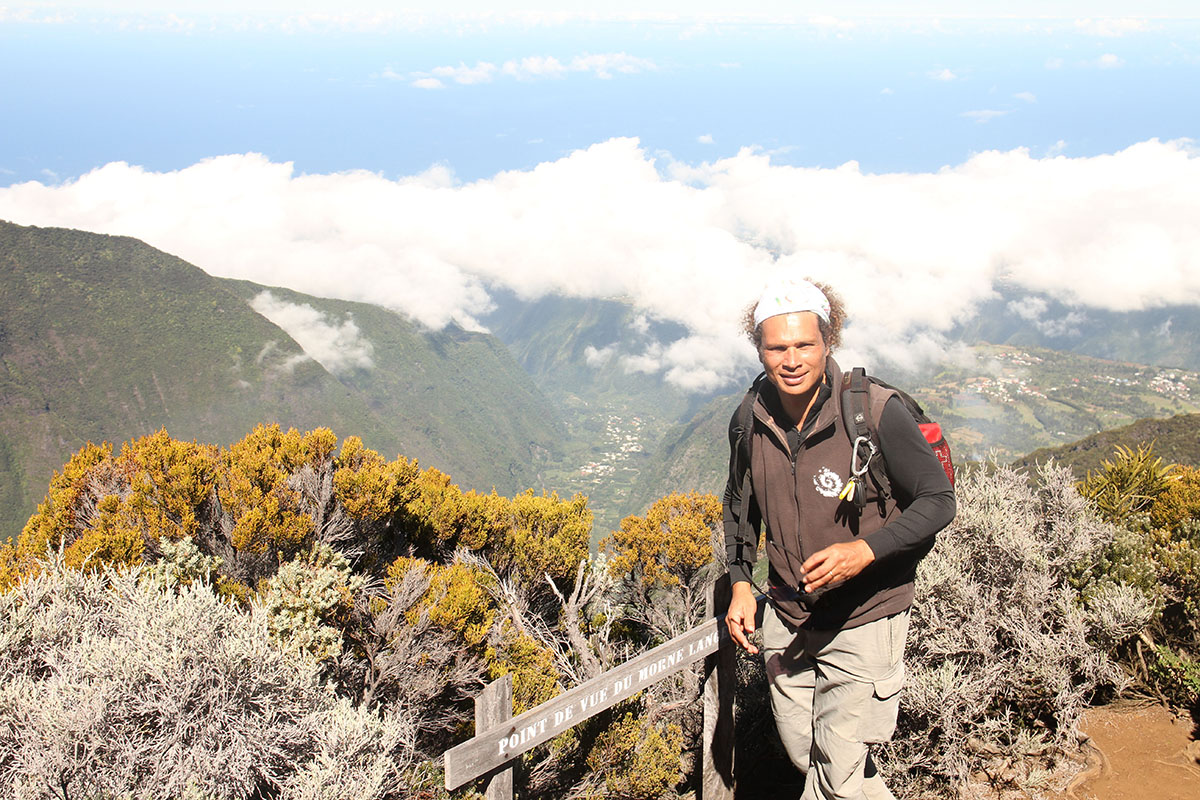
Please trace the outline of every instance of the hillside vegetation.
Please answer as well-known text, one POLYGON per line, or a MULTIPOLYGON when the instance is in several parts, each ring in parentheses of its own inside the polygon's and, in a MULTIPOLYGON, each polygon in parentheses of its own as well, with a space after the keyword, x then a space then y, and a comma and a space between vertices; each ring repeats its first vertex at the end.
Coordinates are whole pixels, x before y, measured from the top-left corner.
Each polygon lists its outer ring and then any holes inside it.
MULTIPOLYGON (((654 372, 639 371, 639 358, 686 334, 680 326, 650 318, 621 298, 587 299, 550 296, 527 300, 498 291, 496 308, 483 319, 496 336, 449 328, 433 333, 382 307, 307 296, 293 291, 216 278, 132 239, 0 223, 0 531, 0 540, 19 531, 51 470, 85 442, 118 442, 166 427, 177 438, 230 443, 259 422, 355 430, 370 447, 440 465, 466 487, 512 493, 526 487, 587 494, 597 521, 592 542, 670 490, 720 492, 727 458, 724 426, 741 392, 688 395, 654 372), (324 342, 302 344, 259 312, 264 295, 296 316, 322 322, 324 342), (334 364, 320 352, 348 329, 366 357, 334 364)), ((1138 420, 1200 411, 1198 373, 1081 356, 1033 347, 977 344, 975 363, 916 377, 881 375, 909 389, 942 424, 958 460, 1012 459, 1138 420)), ((956 332, 966 342, 984 335, 1178 363, 1197 334, 1196 315, 1185 308, 1121 314, 1060 308, 1047 301, 1046 315, 1072 319, 1077 328, 1022 323, 1009 314, 987 324, 977 321, 956 332)))
MULTIPOLYGON (((713 496, 668 494, 589 548, 590 511, 585 497, 522 492, 510 497, 460 490, 444 472, 370 450, 359 438, 262 426, 229 447, 180 441, 161 431, 120 447, 85 446, 63 466, 15 545, 0 549, 0 780, 26 797, 128 797, 442 798, 439 754, 470 735, 471 702, 485 681, 512 675, 514 713, 524 711, 700 623, 708 588, 720 572, 720 503, 713 496)), ((1200 702, 1200 471, 1165 466, 1146 449, 1120 452, 1078 492, 1063 467, 1045 465, 1032 477, 992 462, 959 478, 959 514, 919 569, 899 733, 879 761, 898 795, 948 798, 1014 789, 1029 792, 1061 787, 1078 767, 1081 739, 1076 726, 1083 709, 1135 683, 1187 706, 1200 702)), ((698 663, 523 755, 519 787, 524 795, 551 798, 685 798, 699 781, 700 667, 698 663)), ((738 673, 739 780, 747 786, 784 779, 787 768, 767 709, 764 664, 742 653, 738 673)))
MULTIPOLYGON (((471 698, 485 681, 512 674, 517 714, 700 622, 713 571, 711 536, 721 512, 712 497, 667 497, 645 519, 629 518, 603 542, 604 558, 588 552, 592 518, 584 497, 561 498, 529 491, 509 497, 460 490, 446 474, 400 457, 389 461, 351 436, 340 443, 328 428, 304 433, 265 425, 228 448, 178 441, 161 432, 112 448, 86 445, 63 467, 14 547, 0 547, 0 641, 0 758, 0 779, 32 796, 175 796, 184 781, 195 796, 343 797, 350 786, 358 797, 426 797, 438 790, 437 755, 469 730, 471 698), (57 716, 65 691, 96 714, 57 716), (171 753, 176 769, 160 769, 148 752, 171 753), (260 669, 245 667, 263 649, 275 648, 260 669)), ((677 784, 684 737, 697 731, 698 683, 687 677, 659 684, 555 742, 531 762, 533 794, 557 797, 572 787, 625 796, 655 797, 677 784)))
MULTIPOLYGON (((1109 361, 1049 350, 980 344, 972 348, 976 362, 970 366, 940 367, 936 374, 922 378, 896 378, 885 373, 880 376, 906 389, 941 426, 957 462, 984 461, 990 458, 1032 464, 1026 453, 1062 454, 1072 464, 1077 450, 1090 451, 1091 446, 1077 441, 1098 434, 1093 443, 1101 448, 1122 440, 1099 432, 1151 418, 1130 430, 1130 435, 1152 437, 1161 424, 1179 432, 1164 439, 1162 454, 1172 462, 1194 463, 1197 447, 1187 445, 1187 422, 1165 423, 1162 418, 1186 420, 1200 410, 1200 372, 1109 361)), ((667 490, 722 492, 725 482, 728 458, 727 424, 743 393, 739 391, 712 400, 687 423, 669 428, 645 465, 636 500, 644 504, 667 490)), ((1111 447, 1088 461, 1093 468, 1112 451, 1111 447)))
POLYGON ((1101 471, 1104 462, 1120 447, 1136 450, 1140 446, 1151 444, 1155 453, 1167 462, 1195 467, 1200 466, 1200 414, 1182 414, 1165 419, 1143 419, 1129 425, 1091 435, 1072 443, 1052 448, 1041 448, 1014 462, 1015 467, 1028 468, 1051 459, 1069 468, 1078 479, 1082 479, 1092 472, 1101 471))
POLYGON ((537 465, 556 453, 562 436, 557 416, 503 346, 490 336, 451 329, 437 334, 421 330, 406 318, 375 306, 325 300, 273 289, 281 299, 325 314, 334 325, 352 321, 372 347, 372 368, 354 367, 333 373, 307 355, 290 335, 249 306, 265 287, 213 278, 197 268, 134 239, 0 223, 0 541, 17 533, 33 510, 53 469, 87 442, 119 442, 166 427, 176 438, 231 443, 260 422, 307 428, 329 425, 357 431, 373 448, 442 464, 470 487, 514 492, 525 486, 541 486, 537 465))
POLYGON ((531 301, 501 295, 496 309, 484 319, 496 336, 504 341, 566 423, 562 461, 545 465, 545 484, 561 491, 587 493, 596 512, 598 533, 615 528, 626 514, 644 510, 649 501, 642 498, 648 457, 659 447, 662 433, 690 414, 699 400, 665 381, 660 374, 629 369, 626 359, 643 353, 657 341, 677 338, 685 333, 680 326, 652 321, 621 299, 582 299, 550 296, 531 301))

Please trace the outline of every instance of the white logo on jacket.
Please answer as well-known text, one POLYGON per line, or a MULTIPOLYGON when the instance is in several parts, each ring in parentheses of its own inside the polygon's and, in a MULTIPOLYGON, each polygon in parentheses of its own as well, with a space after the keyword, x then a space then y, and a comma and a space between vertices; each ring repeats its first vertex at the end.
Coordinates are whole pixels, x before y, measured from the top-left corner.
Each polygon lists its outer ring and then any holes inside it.
POLYGON ((843 482, 841 477, 827 467, 822 467, 820 471, 813 477, 813 482, 816 489, 821 495, 831 498, 839 495, 843 487, 843 482))

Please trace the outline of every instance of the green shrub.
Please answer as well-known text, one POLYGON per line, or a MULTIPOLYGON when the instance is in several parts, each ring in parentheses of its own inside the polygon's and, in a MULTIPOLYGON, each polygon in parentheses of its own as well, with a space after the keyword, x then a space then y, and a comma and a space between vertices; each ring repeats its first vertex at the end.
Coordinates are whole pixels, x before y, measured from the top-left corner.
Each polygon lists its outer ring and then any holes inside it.
POLYGON ((1084 481, 1079 484, 1080 493, 1094 502, 1102 515, 1110 521, 1119 523, 1131 515, 1148 509, 1170 485, 1171 468, 1163 465, 1162 459, 1153 455, 1153 443, 1142 443, 1135 450, 1124 446, 1118 446, 1112 460, 1104 460, 1102 469, 1094 473, 1090 471, 1084 481))
POLYGON ((1122 526, 1082 586, 1085 597, 1092 597, 1104 587, 1119 583, 1134 586, 1153 602, 1154 612, 1139 640, 1121 651, 1123 664, 1149 692, 1176 704, 1194 705, 1197 701, 1193 678, 1200 653, 1200 469, 1179 466, 1163 467, 1147 444, 1135 451, 1121 449, 1081 486, 1081 492, 1100 498, 1110 497, 1119 486, 1139 491, 1138 499, 1108 504, 1109 512, 1122 526))
POLYGON ((1177 652, 1169 647, 1157 646, 1153 648, 1154 659, 1149 668, 1150 676, 1156 686, 1168 702, 1184 707, 1197 707, 1200 702, 1200 659, 1188 654, 1177 652))
POLYGON ((261 600, 270 633, 285 648, 308 654, 318 661, 336 658, 342 651, 341 625, 354 603, 355 595, 364 587, 364 577, 353 574, 345 557, 325 544, 319 544, 309 552, 281 566, 277 573, 265 582, 261 600))

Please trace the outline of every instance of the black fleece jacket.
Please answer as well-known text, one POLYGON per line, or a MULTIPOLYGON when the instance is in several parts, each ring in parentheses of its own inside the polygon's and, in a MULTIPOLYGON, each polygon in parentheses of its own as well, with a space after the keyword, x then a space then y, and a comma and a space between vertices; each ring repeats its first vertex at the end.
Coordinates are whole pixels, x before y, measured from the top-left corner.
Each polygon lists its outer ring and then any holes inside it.
MULTIPOLYGON (((919 428, 898 397, 891 397, 884 406, 877 432, 892 490, 901 513, 887 525, 864 537, 879 563, 899 556, 916 561, 932 547, 935 535, 953 520, 956 510, 954 490, 941 464, 930 448, 919 428)), ((724 500, 728 550, 740 551, 744 560, 730 563, 729 570, 732 582, 749 581, 757 555, 757 535, 753 536, 738 549, 729 541, 730 513, 741 506, 741 488, 732 478, 726 488, 724 500)), ((807 416, 805 430, 797 431, 794 425, 788 426, 788 442, 794 453, 804 439, 821 408, 832 394, 827 382, 819 388, 817 398, 807 416)), ((785 418, 772 386, 765 384, 761 395, 770 412, 777 420, 785 418)), ((757 521, 756 507, 750 518, 757 521)))

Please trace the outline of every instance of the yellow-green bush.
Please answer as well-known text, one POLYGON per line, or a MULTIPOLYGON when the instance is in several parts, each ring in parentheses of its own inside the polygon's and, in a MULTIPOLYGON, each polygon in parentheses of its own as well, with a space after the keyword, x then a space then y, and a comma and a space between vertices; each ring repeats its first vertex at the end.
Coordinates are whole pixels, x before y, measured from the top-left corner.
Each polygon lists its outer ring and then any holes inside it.
POLYGON ((649 724, 629 713, 620 720, 615 722, 599 736, 587 759, 589 767, 602 776, 608 796, 627 798, 654 798, 662 796, 674 788, 681 778, 680 754, 683 744, 683 736, 679 725, 668 724, 661 727, 649 724))
POLYGON ((517 630, 510 620, 504 620, 496 645, 489 647, 486 654, 489 678, 494 681, 506 674, 513 674, 513 714, 519 714, 551 699, 560 693, 561 676, 549 651, 529 636, 517 630))
POLYGON ((52 478, 47 497, 24 527, 17 546, 20 557, 27 564, 45 555, 47 549, 63 548, 65 564, 77 567, 86 562, 132 564, 140 563, 147 543, 162 538, 175 539, 196 534, 200 526, 199 511, 210 498, 219 469, 218 448, 173 440, 164 429, 126 444, 115 457, 109 444, 85 446, 52 478))
POLYGON ((1150 520, 1155 527, 1177 530, 1187 521, 1200 519, 1200 469, 1183 466, 1175 466, 1172 470, 1166 486, 1155 498, 1149 509, 1150 520))
POLYGON ((81 568, 88 561, 99 563, 130 566, 141 563, 145 542, 136 514, 118 495, 107 495, 100 499, 88 527, 82 531, 70 547, 64 552, 64 562, 68 567, 81 568))
POLYGON ((89 490, 92 477, 99 467, 112 465, 112 447, 107 443, 97 446, 89 442, 70 458, 61 473, 55 472, 52 477, 47 495, 24 527, 18 539, 17 554, 22 561, 31 562, 46 555, 48 549, 69 548, 78 537, 79 527, 86 526, 87 520, 83 506, 91 494, 89 490))
POLYGON ((610 554, 609 569, 613 576, 640 575, 649 586, 670 587, 689 582, 698 570, 713 561, 713 533, 721 521, 721 503, 714 495, 672 493, 656 501, 643 517, 630 516, 621 521, 620 529, 601 540, 600 548, 610 554))
POLYGON ((287 559, 311 544, 315 532, 312 517, 300 511, 300 494, 288 485, 288 478, 303 466, 323 466, 330 458, 336 440, 328 429, 319 429, 303 435, 294 429, 283 432, 278 425, 260 426, 224 453, 222 470, 217 485, 217 495, 223 509, 233 518, 231 541, 235 549, 258 553, 277 552, 287 559))
POLYGON ((216 482, 219 466, 219 449, 213 446, 179 441, 171 438, 164 428, 156 433, 123 446, 120 458, 128 464, 131 495, 127 502, 134 509, 146 535, 157 538, 161 536, 172 539, 195 535, 199 528, 198 510, 210 497, 216 482))
POLYGON ((344 440, 341 452, 337 458, 333 482, 336 497, 352 518, 368 520, 383 519, 393 514, 416 494, 415 484, 419 473, 416 463, 400 457, 390 463, 376 452, 366 448, 358 437, 352 435, 344 440))
POLYGON ((8 591, 20 583, 25 573, 23 569, 15 547, 7 542, 0 545, 0 595, 8 591))
POLYGON ((427 553, 447 556, 460 546, 475 550, 484 549, 493 535, 492 509, 504 499, 494 496, 481 496, 474 492, 463 493, 451 480, 450 476, 433 467, 421 472, 415 479, 412 492, 405 502, 403 510, 405 534, 417 548, 427 553))
POLYGON ((435 624, 454 631, 468 648, 482 648, 495 620, 495 608, 483 583, 492 579, 480 571, 461 563, 453 563, 448 565, 430 564, 427 568, 430 574, 430 585, 424 602, 413 609, 410 614, 417 614, 424 609, 435 624))
POLYGON ((1120 448, 1098 473, 1090 474, 1079 490, 1096 502, 1104 514, 1122 526, 1096 568, 1092 584, 1085 589, 1085 598, 1107 584, 1129 583, 1154 601, 1157 613, 1142 638, 1154 644, 1142 654, 1131 648, 1127 655, 1130 669, 1162 696, 1185 705, 1200 701, 1196 694, 1200 660, 1200 469, 1176 465, 1164 466, 1148 444, 1136 449, 1120 448))
POLYGON ((559 581, 573 577, 580 562, 587 557, 593 516, 587 505, 587 497, 578 493, 569 500, 561 500, 556 493, 540 495, 528 490, 503 503, 497 503, 494 510, 499 539, 491 545, 489 556, 499 569, 512 569, 527 586, 544 585, 546 574, 559 581))
POLYGON ((1181 621, 1185 629, 1167 633, 1174 639, 1181 635, 1200 651, 1200 470, 1188 467, 1173 466, 1166 470, 1164 484, 1141 514, 1133 515, 1126 520, 1126 527, 1138 543, 1134 552, 1115 565, 1124 575, 1149 572, 1153 575, 1153 585, 1146 586, 1146 579, 1137 582, 1160 596, 1162 604, 1169 610, 1173 603, 1181 605, 1184 612, 1181 621))

